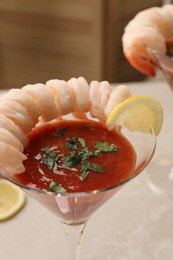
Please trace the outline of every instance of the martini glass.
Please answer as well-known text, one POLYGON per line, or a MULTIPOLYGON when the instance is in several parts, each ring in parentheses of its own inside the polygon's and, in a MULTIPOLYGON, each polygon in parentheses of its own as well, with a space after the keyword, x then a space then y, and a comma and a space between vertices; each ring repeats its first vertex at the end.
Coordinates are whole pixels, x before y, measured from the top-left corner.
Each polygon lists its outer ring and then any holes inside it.
MULTIPOLYGON (((148 182, 150 187, 155 193, 160 194, 164 194, 168 196, 169 198, 173 198, 173 156, 165 156, 156 160, 151 163, 147 170, 149 174, 148 175, 148 182)), ((155 65, 160 71, 171 89, 173 92, 173 58, 169 56, 162 54, 157 51, 150 49, 148 49, 149 52, 155 65)))
POLYGON ((71 253, 71 260, 79 260, 79 255, 80 247, 85 227, 89 219, 94 212, 98 209, 108 200, 115 194, 127 183, 141 172, 148 164, 153 156, 155 150, 156 144, 156 139, 151 127, 147 134, 139 131, 131 131, 126 128, 122 127, 117 127, 118 131, 125 137, 127 138, 134 148, 136 155, 136 163, 134 168, 129 174, 128 178, 117 184, 116 185, 99 190, 94 190, 90 192, 70 193, 58 193, 40 190, 28 187, 18 182, 16 178, 10 174, 5 174, 1 173, 0 175, 4 178, 20 187, 31 197, 40 203, 57 216, 62 223, 64 227, 69 242, 71 253))

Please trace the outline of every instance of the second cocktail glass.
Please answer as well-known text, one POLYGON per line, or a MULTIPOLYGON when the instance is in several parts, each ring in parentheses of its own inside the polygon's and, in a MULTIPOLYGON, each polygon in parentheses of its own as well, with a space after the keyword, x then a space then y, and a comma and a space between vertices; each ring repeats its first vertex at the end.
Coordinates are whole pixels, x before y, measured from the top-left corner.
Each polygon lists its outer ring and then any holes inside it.
MULTIPOLYGON (((163 156, 160 158, 151 163, 151 164, 148 169, 148 180, 149 185, 154 192, 160 194, 164 194, 169 197, 173 199, 173 194, 172 190, 173 184, 173 156, 171 155, 169 156, 163 156)), ((157 51, 148 48, 148 51, 155 65, 158 69, 163 75, 164 78, 168 84, 171 90, 173 91, 173 58, 164 54, 162 54, 157 51)))

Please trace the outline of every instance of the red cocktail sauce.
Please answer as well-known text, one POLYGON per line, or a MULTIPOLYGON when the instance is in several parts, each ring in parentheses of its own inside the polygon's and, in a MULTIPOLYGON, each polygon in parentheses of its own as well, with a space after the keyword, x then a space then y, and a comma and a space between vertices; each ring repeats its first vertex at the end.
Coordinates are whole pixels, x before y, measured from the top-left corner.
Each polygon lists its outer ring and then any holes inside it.
POLYGON ((67 192, 80 192, 96 190, 108 187, 119 183, 131 176, 133 172, 136 160, 136 155, 132 146, 126 138, 116 131, 108 130, 104 124, 92 121, 69 121, 65 120, 60 122, 48 124, 38 128, 35 128, 29 135, 29 143, 24 152, 28 158, 24 163, 26 170, 24 173, 17 175, 17 179, 25 185, 39 189, 47 190, 51 181, 53 181, 63 186, 67 192), (81 162, 77 163, 74 168, 69 168, 64 165, 62 158, 72 153, 77 153, 77 151, 66 147, 66 144, 71 138, 77 140, 79 149, 81 149, 81 143, 78 142, 78 138, 85 140, 85 145, 89 151, 94 151, 96 142, 101 142, 109 144, 109 145, 114 144, 117 150, 113 152, 101 152, 94 156, 87 158, 88 162, 96 164, 100 166, 104 169, 104 173, 96 172, 98 171, 88 170, 89 174, 83 181, 81 178, 81 162), (49 169, 47 165, 42 160, 43 150, 46 146, 57 152, 57 166, 55 170, 49 169), (56 134, 60 129, 64 129, 62 136, 56 136, 56 134))

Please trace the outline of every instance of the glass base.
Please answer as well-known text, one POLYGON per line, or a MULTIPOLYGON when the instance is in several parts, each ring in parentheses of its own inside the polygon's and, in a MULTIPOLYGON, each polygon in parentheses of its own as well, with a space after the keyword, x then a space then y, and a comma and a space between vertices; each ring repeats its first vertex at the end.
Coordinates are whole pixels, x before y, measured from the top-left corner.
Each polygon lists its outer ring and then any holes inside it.
POLYGON ((158 159, 152 163, 150 165, 147 169, 148 175, 148 183, 151 190, 157 194, 164 194, 173 199, 173 157, 165 157, 158 159))

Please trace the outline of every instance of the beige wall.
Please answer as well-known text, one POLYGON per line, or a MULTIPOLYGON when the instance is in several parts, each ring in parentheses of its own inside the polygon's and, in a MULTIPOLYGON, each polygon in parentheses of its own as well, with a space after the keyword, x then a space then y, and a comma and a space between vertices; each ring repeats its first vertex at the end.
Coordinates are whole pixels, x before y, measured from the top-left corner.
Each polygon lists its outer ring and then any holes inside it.
POLYGON ((101 80, 105 79, 113 82, 142 79, 143 75, 132 69, 122 54, 121 41, 123 30, 128 21, 140 10, 155 5, 159 5, 161 1, 157 0, 142 1, 138 0, 24 0, 6 0, 0 2, 0 88, 5 88, 20 87, 28 83, 43 82, 51 78, 58 78, 67 80, 72 77, 84 76, 89 81, 94 79, 101 80))

